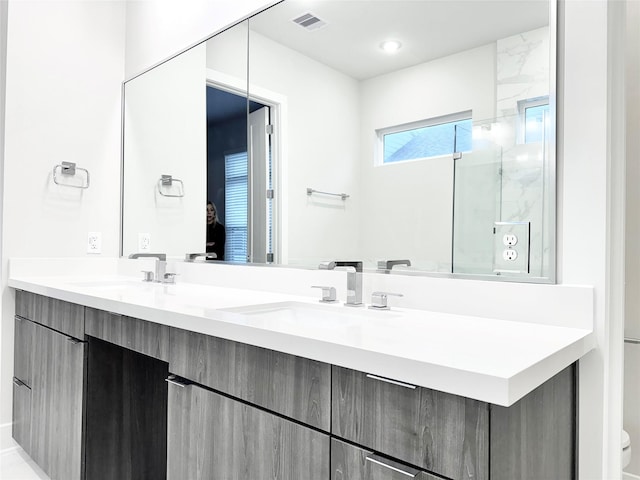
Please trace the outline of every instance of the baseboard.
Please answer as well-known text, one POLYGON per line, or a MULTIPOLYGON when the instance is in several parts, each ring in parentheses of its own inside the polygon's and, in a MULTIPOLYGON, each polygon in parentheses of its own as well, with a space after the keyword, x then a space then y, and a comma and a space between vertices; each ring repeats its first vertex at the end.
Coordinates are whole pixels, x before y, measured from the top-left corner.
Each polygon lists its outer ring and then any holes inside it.
POLYGON ((15 442, 12 437, 12 423, 6 423, 4 424, 0 424, 0 454, 6 451, 14 450, 19 445, 15 442))
POLYGON ((622 480, 640 480, 640 476, 624 472, 623 471, 622 480))

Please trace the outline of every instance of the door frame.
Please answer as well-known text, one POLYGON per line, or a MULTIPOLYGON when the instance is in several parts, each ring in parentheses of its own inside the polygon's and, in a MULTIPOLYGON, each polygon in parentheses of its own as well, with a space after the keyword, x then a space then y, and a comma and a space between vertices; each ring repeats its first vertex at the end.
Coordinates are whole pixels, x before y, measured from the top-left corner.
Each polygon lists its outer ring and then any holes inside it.
POLYGON ((274 263, 287 265, 288 259, 288 193, 285 189, 287 182, 287 113, 287 96, 249 83, 247 89, 247 80, 222 73, 212 69, 206 69, 206 85, 242 96, 247 97, 249 101, 255 101, 269 107, 271 111, 271 123, 273 127, 273 132, 271 136, 272 174, 272 187, 275 193, 273 202, 272 230, 273 234, 272 243, 273 247, 274 263))

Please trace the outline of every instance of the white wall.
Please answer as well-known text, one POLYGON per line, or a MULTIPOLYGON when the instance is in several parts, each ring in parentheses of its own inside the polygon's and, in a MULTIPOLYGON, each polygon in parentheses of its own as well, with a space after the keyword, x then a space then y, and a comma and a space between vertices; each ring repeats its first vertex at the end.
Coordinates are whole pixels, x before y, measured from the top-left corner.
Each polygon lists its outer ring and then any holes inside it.
POLYGON ((126 2, 126 41, 127 47, 126 52, 125 75, 129 78, 205 39, 231 24, 276 2, 276 0, 190 0, 186 2, 177 2, 166 0, 138 0, 126 2))
MULTIPOLYGON (((637 186, 640 182, 640 136, 634 133, 640 131, 640 67, 640 2, 630 1, 626 3, 627 50, 626 97, 627 108, 626 112, 627 130, 631 134, 627 136, 626 147, 627 168, 626 199, 627 203, 626 218, 626 268, 625 337, 640 339, 640 299, 638 295, 640 291, 640 190, 637 186)), ((625 470, 640 477, 640 402, 640 344, 629 343, 625 346, 624 367, 625 376, 624 391, 624 428, 629 433, 632 444, 632 462, 625 470)))
MULTIPOLYGON (((2 257, 84 256, 89 231, 102 232, 102 254, 108 256, 118 255, 119 209, 121 83, 123 79, 125 16, 124 4, 116 2, 37 1, 22 0, 8 2, 7 74, 3 188, 4 193, 2 257), (91 172, 91 187, 85 190, 53 185, 51 174, 53 167, 63 161, 71 161, 91 172)), ((7 263, 2 261, 2 295, 0 403, 1 449, 10 444, 11 396, 13 361, 13 292, 6 287, 7 263)))
POLYGON ((147 252, 164 252, 170 255, 182 255, 187 252, 205 252, 205 231, 207 156, 206 129, 206 44, 203 43, 125 84, 124 149, 124 171, 123 250, 124 256, 139 251, 138 238, 141 233, 149 234, 151 241, 147 252), (158 186, 161 175, 171 175, 175 180, 171 186, 158 186))
POLYGON ((578 283, 594 285, 596 293, 595 308, 595 328, 599 347, 579 361, 579 442, 580 447, 579 472, 582 479, 614 479, 620 477, 620 452, 621 406, 615 402, 623 397, 619 382, 623 366, 616 360, 622 348, 622 339, 613 338, 611 333, 623 320, 610 312, 617 304, 611 301, 614 292, 609 289, 620 278, 610 272, 613 256, 608 248, 610 221, 620 210, 611 208, 612 195, 623 186, 612 183, 611 170, 620 159, 610 155, 609 134, 609 63, 608 36, 621 25, 613 25, 610 32, 607 23, 610 5, 603 1, 568 1, 559 3, 565 11, 559 22, 564 28, 564 37, 561 41, 558 65, 561 82, 558 97, 559 118, 558 123, 558 257, 558 282, 565 284, 578 283))
POLYGON ((287 179, 286 186, 276 193, 287 206, 284 230, 288 232, 285 256, 289 265, 316 265, 321 261, 356 258, 359 242, 358 219, 362 206, 360 166, 358 161, 360 154, 358 142, 360 124, 359 109, 359 82, 354 79, 266 38, 255 32, 250 33, 250 92, 268 90, 286 99, 287 113, 279 127, 286 130, 286 149, 283 154, 281 167, 287 179), (344 201, 339 198, 305 194, 307 187, 322 191, 349 194, 350 198, 344 201))
POLYGON ((451 156, 434 158, 429 160, 385 165, 374 165, 376 142, 375 130, 470 110, 475 121, 493 117, 496 109, 495 87, 496 75, 495 60, 496 48, 494 43, 364 81, 361 85, 361 179, 363 207, 359 222, 361 237, 360 251, 367 260, 396 259, 410 259, 415 267, 436 271, 450 271, 453 204, 453 161, 451 156), (416 208, 401 210, 396 205, 415 205, 416 208))
MULTIPOLYGON (((10 441, 10 427, 6 424, 11 421, 11 407, 5 403, 11 398, 4 392, 8 389, 4 385, 8 385, 7 375, 12 376, 13 364, 9 359, 13 352, 13 329, 1 327, 7 323, 3 319, 0 323, 0 406, 0 442, 0 452, 10 441)), ((0 2, 0 171, 4 171, 5 135, 5 123, 6 85, 6 68, 8 8, 8 2, 0 2)), ((3 211, 4 195, 4 185, 0 181, 0 207, 3 211)), ((3 237, 1 217, 0 215, 0 245, 3 237)), ((2 248, 0 246, 0 264, 4 265, 2 248)), ((2 307, 2 298, 0 294, 0 312, 2 307)), ((5 277, 3 272, 2 278, 3 286, 5 277)))

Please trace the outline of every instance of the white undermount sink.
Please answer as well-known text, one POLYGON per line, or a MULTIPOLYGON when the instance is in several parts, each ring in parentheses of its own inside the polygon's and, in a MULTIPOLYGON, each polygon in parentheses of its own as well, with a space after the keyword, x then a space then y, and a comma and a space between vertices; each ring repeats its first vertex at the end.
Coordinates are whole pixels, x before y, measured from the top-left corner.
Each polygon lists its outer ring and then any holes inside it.
POLYGON ((292 301, 279 302, 222 309, 224 311, 249 316, 266 322, 309 323, 324 325, 332 324, 341 326, 356 321, 360 322, 369 319, 378 319, 382 316, 387 318, 399 315, 390 311, 377 311, 363 307, 349 307, 340 303, 334 304, 316 304, 292 301))
POLYGON ((142 281, 123 279, 111 279, 107 280, 101 279, 94 280, 89 280, 74 282, 68 282, 68 285, 76 287, 85 288, 110 289, 117 288, 124 288, 140 284, 142 281))

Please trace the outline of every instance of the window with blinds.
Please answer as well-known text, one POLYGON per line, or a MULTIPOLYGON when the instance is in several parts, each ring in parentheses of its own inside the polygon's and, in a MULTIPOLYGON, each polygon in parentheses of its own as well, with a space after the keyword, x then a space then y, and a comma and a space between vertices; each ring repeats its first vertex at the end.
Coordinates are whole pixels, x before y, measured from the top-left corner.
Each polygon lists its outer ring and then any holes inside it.
POLYGON ((247 236, 248 214, 248 156, 247 151, 225 155, 225 227, 226 233, 225 260, 235 262, 247 262, 247 236))

